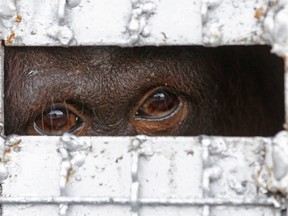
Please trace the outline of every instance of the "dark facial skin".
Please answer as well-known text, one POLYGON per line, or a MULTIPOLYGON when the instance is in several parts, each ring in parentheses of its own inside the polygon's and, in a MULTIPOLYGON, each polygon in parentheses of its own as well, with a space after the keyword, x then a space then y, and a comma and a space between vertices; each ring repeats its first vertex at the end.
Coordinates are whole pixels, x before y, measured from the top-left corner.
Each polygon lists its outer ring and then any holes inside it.
POLYGON ((134 135, 138 134, 155 135, 197 135, 204 134, 211 135, 252 136, 256 135, 271 136, 282 129, 282 125, 284 121, 283 86, 283 62, 275 56, 269 54, 269 47, 252 46, 254 47, 228 47, 214 48, 192 47, 158 47, 124 48, 113 47, 45 48, 6 48, 5 53, 5 134, 38 135, 60 135, 66 131, 79 135, 134 135))

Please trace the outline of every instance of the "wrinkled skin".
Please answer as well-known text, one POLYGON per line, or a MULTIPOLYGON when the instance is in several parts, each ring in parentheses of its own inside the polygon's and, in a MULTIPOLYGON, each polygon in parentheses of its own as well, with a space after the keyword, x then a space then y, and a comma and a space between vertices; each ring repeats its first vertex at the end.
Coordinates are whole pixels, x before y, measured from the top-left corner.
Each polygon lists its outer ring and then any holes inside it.
POLYGON ((214 48, 192 47, 155 47, 133 48, 103 47, 93 48, 89 47, 71 48, 6 48, 5 55, 5 124, 6 134, 27 134, 34 135, 39 134, 34 128, 34 122, 46 110, 54 104, 60 104, 82 119, 83 123, 80 128, 73 132, 78 135, 134 135, 138 134, 157 135, 194 135, 205 134, 210 135, 251 136, 255 135, 270 136, 281 130, 284 121, 283 86, 283 64, 281 60, 269 53, 269 47, 253 46, 255 47, 228 47, 214 48), (156 90, 167 90, 177 96, 181 106, 166 116, 155 119, 135 118, 136 114, 143 103, 156 90))

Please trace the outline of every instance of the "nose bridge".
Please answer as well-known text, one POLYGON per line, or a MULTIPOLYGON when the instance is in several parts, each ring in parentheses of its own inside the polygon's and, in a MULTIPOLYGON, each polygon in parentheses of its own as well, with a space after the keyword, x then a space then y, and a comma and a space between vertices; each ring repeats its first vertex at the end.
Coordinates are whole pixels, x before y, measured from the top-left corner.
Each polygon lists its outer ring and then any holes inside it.
POLYGON ((118 135, 125 136, 123 135, 130 136, 136 135, 134 128, 129 122, 131 111, 131 107, 128 105, 126 100, 121 100, 118 94, 118 98, 114 100, 113 98, 114 96, 107 97, 103 100, 104 102, 99 106, 94 106, 93 116, 91 116, 91 135, 94 136, 120 136, 118 135))
POLYGON ((135 131, 134 127, 127 122, 125 121, 119 121, 115 123, 114 124, 99 120, 100 119, 94 118, 92 121, 89 135, 92 136, 132 136, 136 135, 136 131, 135 131))

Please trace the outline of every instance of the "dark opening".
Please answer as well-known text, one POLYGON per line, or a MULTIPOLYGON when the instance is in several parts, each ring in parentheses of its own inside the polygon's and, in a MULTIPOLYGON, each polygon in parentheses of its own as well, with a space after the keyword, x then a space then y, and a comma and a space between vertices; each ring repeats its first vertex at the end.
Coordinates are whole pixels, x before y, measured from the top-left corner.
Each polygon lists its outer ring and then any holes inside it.
POLYGON ((60 135, 65 132, 69 132, 79 135, 134 135, 138 134, 157 135, 198 135, 202 134, 232 136, 272 136, 282 129, 284 121, 284 65, 283 60, 270 53, 270 46, 231 46, 214 48, 194 47, 184 47, 142 47, 130 48, 108 47, 74 47, 68 48, 44 47, 5 47, 5 135, 13 134, 28 135, 60 135))

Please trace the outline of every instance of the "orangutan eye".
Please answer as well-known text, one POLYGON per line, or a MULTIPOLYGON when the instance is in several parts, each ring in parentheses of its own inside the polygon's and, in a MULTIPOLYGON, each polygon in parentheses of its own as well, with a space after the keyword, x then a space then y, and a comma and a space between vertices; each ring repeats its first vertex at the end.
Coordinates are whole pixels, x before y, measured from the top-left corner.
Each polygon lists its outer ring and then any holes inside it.
POLYGON ((43 135, 61 135, 66 132, 73 132, 79 128, 83 125, 83 122, 81 118, 72 112, 67 109, 60 107, 53 107, 49 109, 48 109, 43 112, 35 119, 34 124, 33 126, 36 132, 43 135))
POLYGON ((147 119, 160 120, 170 116, 176 111, 180 104, 180 100, 178 96, 175 94, 171 92, 167 91, 162 91, 162 90, 155 93, 155 92, 151 94, 152 95, 148 97, 137 111, 135 116, 136 118, 147 119))

